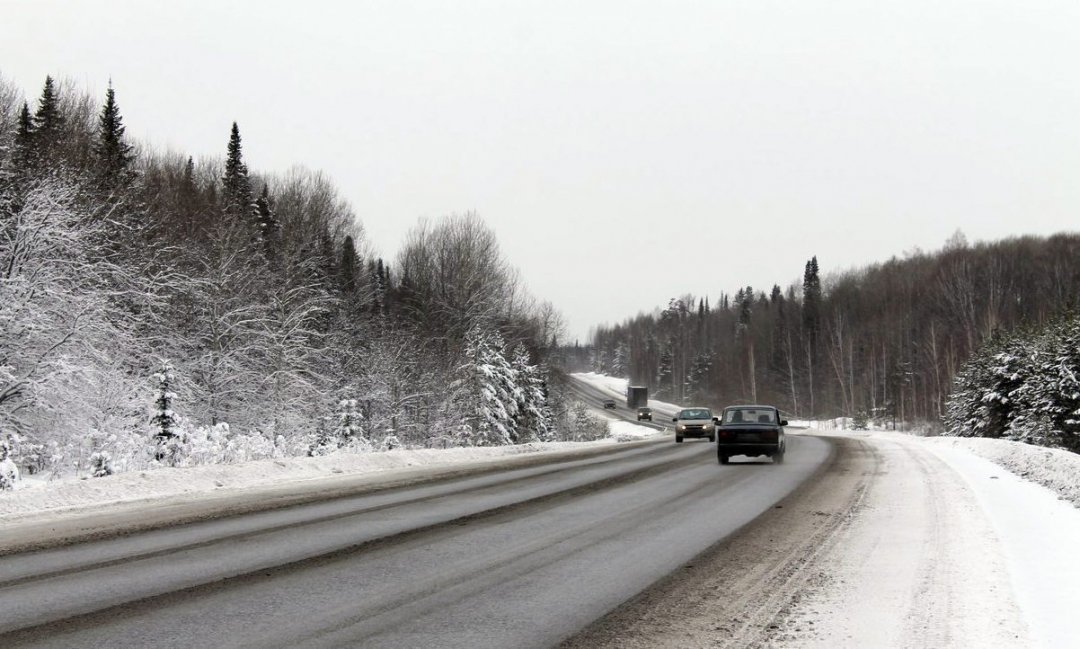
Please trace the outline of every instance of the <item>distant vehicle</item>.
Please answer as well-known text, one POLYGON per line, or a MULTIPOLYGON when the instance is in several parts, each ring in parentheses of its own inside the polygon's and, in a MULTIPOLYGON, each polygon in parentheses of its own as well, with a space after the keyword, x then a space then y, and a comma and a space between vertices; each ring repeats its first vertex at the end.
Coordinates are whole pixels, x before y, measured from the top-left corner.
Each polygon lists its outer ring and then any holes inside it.
POLYGON ((648 390, 647 386, 627 386, 627 408, 637 408, 646 407, 648 404, 648 390))
POLYGON ((605 399, 602 403, 604 409, 612 409, 612 410, 616 409, 616 403, 614 399, 605 399))
POLYGON ((708 438, 710 442, 715 441, 715 424, 711 411, 707 408, 695 408, 682 409, 672 421, 676 423, 676 443, 682 443, 685 437, 708 438))
POLYGON ((642 421, 643 420, 652 421, 652 412, 651 408, 647 407, 639 407, 637 410, 637 421, 642 421))
POLYGON ((754 456, 765 455, 771 457, 776 465, 783 463, 786 450, 784 426, 788 425, 787 421, 782 419, 779 411, 775 406, 761 405, 739 405, 725 408, 716 428, 718 460, 720 464, 728 464, 731 456, 738 455, 754 456))

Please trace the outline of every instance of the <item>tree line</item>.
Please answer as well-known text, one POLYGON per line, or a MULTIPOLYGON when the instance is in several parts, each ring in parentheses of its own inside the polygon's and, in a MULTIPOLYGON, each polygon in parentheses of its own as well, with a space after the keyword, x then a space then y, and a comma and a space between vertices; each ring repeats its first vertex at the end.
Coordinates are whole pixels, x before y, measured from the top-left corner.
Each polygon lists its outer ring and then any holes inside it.
POLYGON ((910 253, 904 257, 822 277, 816 256, 805 262, 801 284, 761 291, 747 285, 714 301, 689 295, 672 299, 665 308, 597 329, 589 346, 564 351, 578 366, 627 377, 634 383, 650 386, 653 395, 679 403, 722 406, 737 402, 768 402, 800 417, 866 416, 900 425, 919 423, 940 426, 954 378, 967 359, 991 338, 1019 327, 1038 326, 1076 308, 1080 287, 1080 236, 1069 234, 1040 237, 1029 236, 970 244, 957 232, 940 251, 910 253))
POLYGON ((577 436, 558 379, 547 360, 562 324, 552 305, 534 300, 503 255, 491 230, 473 213, 419 222, 392 263, 376 254, 352 208, 327 176, 299 166, 281 175, 249 171, 238 123, 223 130, 224 158, 202 158, 145 147, 127 138, 118 96, 111 84, 100 101, 49 77, 32 105, 14 85, 0 78, 0 432, 5 458, 33 471, 109 470, 178 463, 320 453, 346 446, 356 449, 510 443, 577 436))

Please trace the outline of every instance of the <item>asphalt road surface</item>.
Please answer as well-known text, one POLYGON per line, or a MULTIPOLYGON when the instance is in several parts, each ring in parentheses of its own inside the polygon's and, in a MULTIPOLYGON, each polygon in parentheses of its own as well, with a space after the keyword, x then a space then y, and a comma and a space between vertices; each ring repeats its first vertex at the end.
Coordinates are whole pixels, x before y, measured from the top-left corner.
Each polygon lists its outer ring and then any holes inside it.
POLYGON ((550 647, 565 641, 589 644, 603 632, 602 620, 711 550, 809 483, 836 461, 836 444, 818 437, 789 435, 787 461, 717 465, 715 446, 705 441, 631 443, 601 455, 451 479, 142 532, 51 549, 0 556, 0 647, 23 647, 550 647))

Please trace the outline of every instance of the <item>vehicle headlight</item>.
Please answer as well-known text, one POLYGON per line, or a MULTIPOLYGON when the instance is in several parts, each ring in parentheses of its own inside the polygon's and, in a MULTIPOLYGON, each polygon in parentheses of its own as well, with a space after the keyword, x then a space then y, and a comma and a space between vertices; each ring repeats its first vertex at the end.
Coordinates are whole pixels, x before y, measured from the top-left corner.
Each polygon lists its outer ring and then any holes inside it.
POLYGON ((683 424, 679 424, 678 427, 679 430, 685 430, 686 426, 683 424))

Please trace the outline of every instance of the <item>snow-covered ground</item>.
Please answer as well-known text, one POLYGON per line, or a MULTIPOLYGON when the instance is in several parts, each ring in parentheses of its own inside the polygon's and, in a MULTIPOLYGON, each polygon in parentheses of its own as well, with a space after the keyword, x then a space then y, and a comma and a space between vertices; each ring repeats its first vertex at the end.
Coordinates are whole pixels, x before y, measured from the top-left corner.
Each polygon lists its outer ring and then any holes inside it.
MULTIPOLYGON (((793 646, 854 646, 851 641, 873 641, 890 633, 905 633, 904 625, 929 624, 934 616, 952 616, 962 637, 942 638, 942 646, 1075 646, 1070 613, 1080 607, 1080 565, 1071 557, 1080 538, 1080 455, 1010 441, 978 438, 920 437, 885 431, 812 430, 814 434, 864 437, 882 454, 886 478, 867 496, 867 506, 856 516, 834 553, 828 581, 799 604, 792 620, 815 631, 794 635, 793 646), (913 592, 925 600, 920 619, 897 622, 887 611, 913 592)), ((248 463, 126 473, 103 478, 44 481, 26 480, 17 491, 0 493, 0 524, 78 515, 114 504, 183 499, 218 498, 225 494, 356 476, 379 476, 498 461, 505 457, 593 448, 662 434, 651 429, 613 418, 610 438, 596 442, 565 442, 501 447, 410 450, 257 461, 248 463)), ((626 381, 594 375, 582 378, 617 397, 625 391, 626 381)), ((676 408, 668 403, 650 402, 660 408, 676 408)))
POLYGON ((1005 440, 921 437, 882 431, 814 431, 818 434, 866 438, 880 459, 881 468, 839 543, 823 560, 819 582, 793 607, 784 647, 881 646, 1000 647, 1077 647, 1071 614, 1080 604, 1080 565, 1071 557, 1080 538, 1080 511, 1075 497, 1080 487, 1080 455, 1005 440))
POLYGON ((531 454, 557 453, 598 447, 655 436, 657 431, 625 421, 611 421, 610 438, 592 442, 555 442, 491 447, 403 450, 359 454, 340 452, 318 457, 287 458, 185 468, 163 468, 150 471, 123 473, 105 477, 48 481, 24 477, 16 491, 0 492, 0 524, 42 515, 61 516, 66 513, 79 514, 105 505, 173 498, 177 496, 198 497, 202 494, 216 498, 224 494, 285 484, 379 474, 390 477, 399 472, 441 468, 497 461, 501 458, 531 454))
MULTIPOLYGON (((591 372, 585 373, 573 373, 574 377, 608 394, 613 398, 621 400, 626 398, 628 380, 624 378, 618 378, 591 372)), ((674 412, 680 410, 681 406, 661 401, 650 399, 647 404, 655 410, 666 412, 674 412)))

